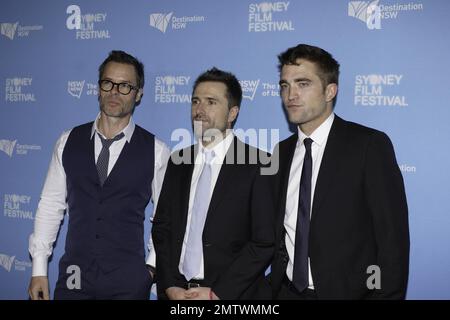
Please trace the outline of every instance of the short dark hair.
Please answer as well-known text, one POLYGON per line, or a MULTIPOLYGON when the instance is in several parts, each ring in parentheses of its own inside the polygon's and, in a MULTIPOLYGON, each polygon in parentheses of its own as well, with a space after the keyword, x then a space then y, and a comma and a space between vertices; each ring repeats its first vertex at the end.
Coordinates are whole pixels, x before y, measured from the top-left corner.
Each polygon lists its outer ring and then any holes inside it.
POLYGON ((143 63, 136 58, 129 54, 123 51, 118 50, 114 50, 109 53, 108 57, 103 61, 98 70, 99 72, 99 80, 101 80, 103 76, 104 70, 106 66, 109 62, 114 62, 132 65, 135 69, 137 78, 137 85, 139 88, 143 88, 145 83, 144 72, 144 67, 143 63))
MULTIPOLYGON (((330 53, 318 47, 305 44, 300 44, 286 50, 286 51, 278 55, 279 64, 278 66, 280 73, 284 65, 297 65, 297 59, 303 59, 315 64, 317 68, 318 74, 324 88, 331 83, 338 85, 339 77, 339 63, 334 59, 330 53)), ((333 100, 333 105, 336 103, 337 95, 333 100)))
POLYGON ((239 82, 234 74, 219 69, 214 67, 199 75, 194 84, 193 89, 193 93, 199 84, 203 82, 220 82, 226 85, 227 90, 226 95, 228 102, 228 106, 230 109, 234 106, 240 107, 242 99, 242 90, 239 82))

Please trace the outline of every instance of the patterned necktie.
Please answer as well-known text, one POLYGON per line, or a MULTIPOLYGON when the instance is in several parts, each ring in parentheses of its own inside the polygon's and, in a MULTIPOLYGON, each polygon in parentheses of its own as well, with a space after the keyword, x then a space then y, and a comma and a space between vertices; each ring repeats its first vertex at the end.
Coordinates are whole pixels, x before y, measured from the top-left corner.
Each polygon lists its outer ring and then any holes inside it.
POLYGON ((99 136, 102 143, 102 148, 98 158, 97 161, 96 165, 98 173, 101 186, 103 186, 104 183, 108 175, 108 169, 109 159, 110 155, 109 148, 114 141, 118 141, 124 137, 124 133, 123 132, 110 139, 104 139, 99 133, 98 136, 99 136))
POLYGON ((203 252, 203 243, 202 238, 203 230, 209 206, 211 189, 211 162, 214 156, 214 152, 203 151, 205 161, 197 185, 191 215, 188 238, 186 243, 185 254, 182 268, 184 276, 188 281, 199 274, 203 252))
POLYGON ((293 275, 293 283, 297 290, 301 292, 307 288, 309 284, 308 269, 308 258, 309 252, 308 248, 311 201, 311 189, 312 167, 311 145, 313 140, 309 138, 305 138, 303 142, 306 148, 301 176, 299 195, 298 213, 297 218, 295 241, 293 275))

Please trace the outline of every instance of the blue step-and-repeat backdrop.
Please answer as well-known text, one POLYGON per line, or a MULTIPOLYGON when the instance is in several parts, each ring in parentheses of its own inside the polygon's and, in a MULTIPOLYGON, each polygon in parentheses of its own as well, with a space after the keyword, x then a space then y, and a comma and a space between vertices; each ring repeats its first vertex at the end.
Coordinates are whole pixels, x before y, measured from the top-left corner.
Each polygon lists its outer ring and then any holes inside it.
MULTIPOLYGON (((384 131, 391 137, 405 182, 409 208, 411 251, 408 299, 450 299, 450 174, 448 168, 450 161, 450 80, 450 37, 450 2, 445 0, 385 0, 365 1, 335 0, 303 0, 277 1, 237 0, 233 1, 211 0, 53 1, 4 0, 0 6, 0 196, 0 299, 28 299, 27 289, 31 272, 31 262, 28 252, 28 238, 33 229, 34 217, 55 141, 63 131, 94 119, 98 112, 97 69, 110 50, 119 49, 129 52, 144 62, 146 81, 143 100, 134 115, 136 123, 151 131, 173 148, 191 144, 190 101, 193 80, 203 71, 213 66, 234 72, 243 86, 244 100, 236 127, 238 134, 259 147, 270 151, 278 141, 289 136, 291 132, 280 103, 278 84, 277 54, 299 43, 313 44, 331 52, 341 65, 340 90, 335 112, 342 117, 384 131)), ((50 285, 53 290, 57 275, 57 265, 63 250, 67 225, 64 221, 49 266, 50 285)), ((147 218, 146 233, 148 238, 151 226, 147 218)), ((146 212, 149 218, 152 211, 151 204, 146 212)))

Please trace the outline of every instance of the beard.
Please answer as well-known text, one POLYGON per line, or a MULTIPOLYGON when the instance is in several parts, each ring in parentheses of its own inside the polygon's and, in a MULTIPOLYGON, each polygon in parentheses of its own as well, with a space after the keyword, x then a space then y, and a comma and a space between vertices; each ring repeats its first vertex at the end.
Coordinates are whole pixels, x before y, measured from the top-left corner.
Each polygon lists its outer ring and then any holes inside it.
POLYGON ((127 108, 122 105, 113 107, 108 106, 108 101, 103 101, 99 99, 99 103, 100 111, 102 112, 106 115, 110 117, 123 118, 129 115, 129 114, 133 114, 135 109, 135 105, 131 106, 131 110, 127 108))
POLYGON ((208 119, 203 118, 199 117, 195 117, 192 124, 194 133, 197 139, 207 143, 215 142, 219 139, 223 139, 224 134, 227 128, 226 124, 219 126, 216 124, 210 123, 212 122, 208 119))

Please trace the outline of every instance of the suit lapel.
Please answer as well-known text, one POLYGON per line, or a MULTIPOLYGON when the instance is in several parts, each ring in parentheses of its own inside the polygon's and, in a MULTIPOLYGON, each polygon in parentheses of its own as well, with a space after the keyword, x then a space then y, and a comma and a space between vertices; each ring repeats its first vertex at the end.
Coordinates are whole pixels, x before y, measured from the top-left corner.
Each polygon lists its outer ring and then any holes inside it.
POLYGON ((242 146, 237 147, 237 144, 241 144, 243 143, 236 138, 238 137, 234 137, 233 141, 230 146, 224 159, 224 163, 222 165, 214 188, 210 202, 208 210, 207 219, 215 210, 218 205, 222 199, 227 193, 227 188, 238 180, 235 176, 238 172, 237 159, 236 150, 243 150, 242 146), (227 159, 229 159, 231 151, 233 154, 233 163, 229 164, 226 163, 227 159))
POLYGON ((181 171, 179 183, 179 190, 181 190, 182 197, 180 205, 181 223, 179 224, 182 236, 183 238, 186 227, 189 207, 189 198, 190 194, 191 184, 196 156, 198 151, 198 146, 197 144, 183 150, 182 152, 188 151, 191 153, 188 158, 184 153, 180 156, 186 156, 187 163, 182 163, 180 169, 181 171))
POLYGON ((320 167, 314 193, 312 217, 319 211, 320 207, 324 202, 329 192, 330 187, 335 183, 335 177, 343 158, 342 154, 346 149, 346 142, 347 140, 345 130, 345 122, 336 115, 333 124, 331 128, 320 167))
MULTIPOLYGON (((285 211, 287 198, 287 193, 290 171, 291 166, 297 143, 298 138, 298 134, 292 134, 284 143, 280 143, 278 152, 279 170, 279 175, 280 179, 276 186, 278 186, 281 193, 279 196, 279 202, 276 208, 279 208, 278 215, 278 223, 277 225, 282 227, 282 229, 277 231, 281 232, 283 231, 285 211)), ((273 192, 277 193, 278 189, 273 192)))

